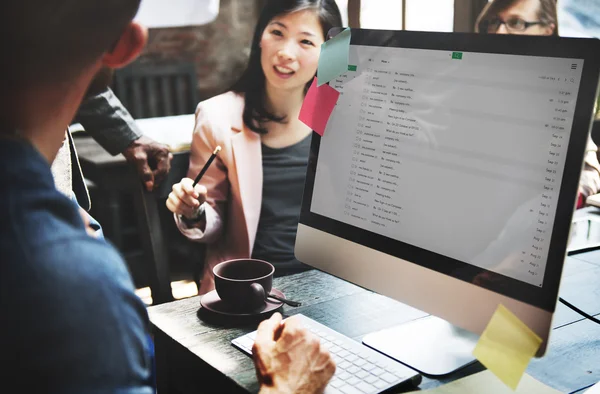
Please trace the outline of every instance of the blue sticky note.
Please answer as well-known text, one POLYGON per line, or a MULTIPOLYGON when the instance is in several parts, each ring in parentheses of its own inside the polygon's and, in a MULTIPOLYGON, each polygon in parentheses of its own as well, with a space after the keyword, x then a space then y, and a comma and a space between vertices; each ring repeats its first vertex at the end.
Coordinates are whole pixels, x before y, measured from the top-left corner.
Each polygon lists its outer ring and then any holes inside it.
POLYGON ((351 37, 351 28, 347 28, 334 37, 322 44, 317 73, 317 86, 320 86, 328 82, 342 74, 348 71, 349 55, 349 49, 351 37))

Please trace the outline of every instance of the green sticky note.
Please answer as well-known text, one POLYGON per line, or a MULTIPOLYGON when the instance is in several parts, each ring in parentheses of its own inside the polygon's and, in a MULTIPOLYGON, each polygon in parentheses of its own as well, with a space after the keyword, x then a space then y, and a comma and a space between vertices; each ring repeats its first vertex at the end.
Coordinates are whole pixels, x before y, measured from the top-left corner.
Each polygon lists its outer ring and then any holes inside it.
POLYGON ((456 59, 461 60, 463 55, 463 53, 461 52, 453 52, 452 55, 452 59, 456 59))
POLYGON ((357 66, 355 65, 348 65, 348 71, 357 71, 357 66))
POLYGON ((502 305, 499 305, 475 347, 473 354, 483 365, 514 391, 516 389, 531 359, 535 355, 543 340, 528 327, 515 315, 502 305))
POLYGON ((350 28, 347 28, 334 37, 322 44, 317 73, 317 86, 320 86, 328 82, 342 74, 348 71, 349 55, 349 49, 351 37, 351 32, 350 28))

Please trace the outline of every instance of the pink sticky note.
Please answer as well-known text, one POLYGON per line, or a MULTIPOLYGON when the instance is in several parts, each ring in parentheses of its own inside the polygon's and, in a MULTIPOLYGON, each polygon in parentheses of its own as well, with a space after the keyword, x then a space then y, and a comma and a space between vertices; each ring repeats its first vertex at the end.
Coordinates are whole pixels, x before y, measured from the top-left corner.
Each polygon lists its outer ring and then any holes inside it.
POLYGON ((304 99, 302 107, 298 119, 304 123, 320 135, 323 136, 327 123, 340 95, 338 91, 326 84, 317 87, 317 78, 315 77, 304 99))

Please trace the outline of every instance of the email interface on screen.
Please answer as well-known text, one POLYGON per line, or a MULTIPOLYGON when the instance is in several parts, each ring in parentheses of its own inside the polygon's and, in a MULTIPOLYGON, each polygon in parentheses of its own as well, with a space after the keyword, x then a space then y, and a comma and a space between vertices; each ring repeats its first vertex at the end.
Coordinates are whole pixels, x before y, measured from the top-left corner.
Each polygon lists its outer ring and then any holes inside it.
POLYGON ((311 212, 541 287, 543 283, 545 268, 570 135, 583 60, 571 59, 365 46, 352 45, 349 71, 329 84, 341 93, 321 141, 311 204, 311 212))

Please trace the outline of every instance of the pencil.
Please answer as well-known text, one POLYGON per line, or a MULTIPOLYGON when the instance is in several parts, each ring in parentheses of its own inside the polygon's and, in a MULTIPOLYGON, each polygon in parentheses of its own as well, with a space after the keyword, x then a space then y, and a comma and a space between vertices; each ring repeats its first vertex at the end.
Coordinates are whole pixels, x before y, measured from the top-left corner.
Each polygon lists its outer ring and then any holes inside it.
POLYGON ((205 173, 208 169, 212 162, 215 158, 218 153, 221 149, 221 147, 217 146, 213 152, 211 156, 193 182, 193 188, 199 182, 205 173))

